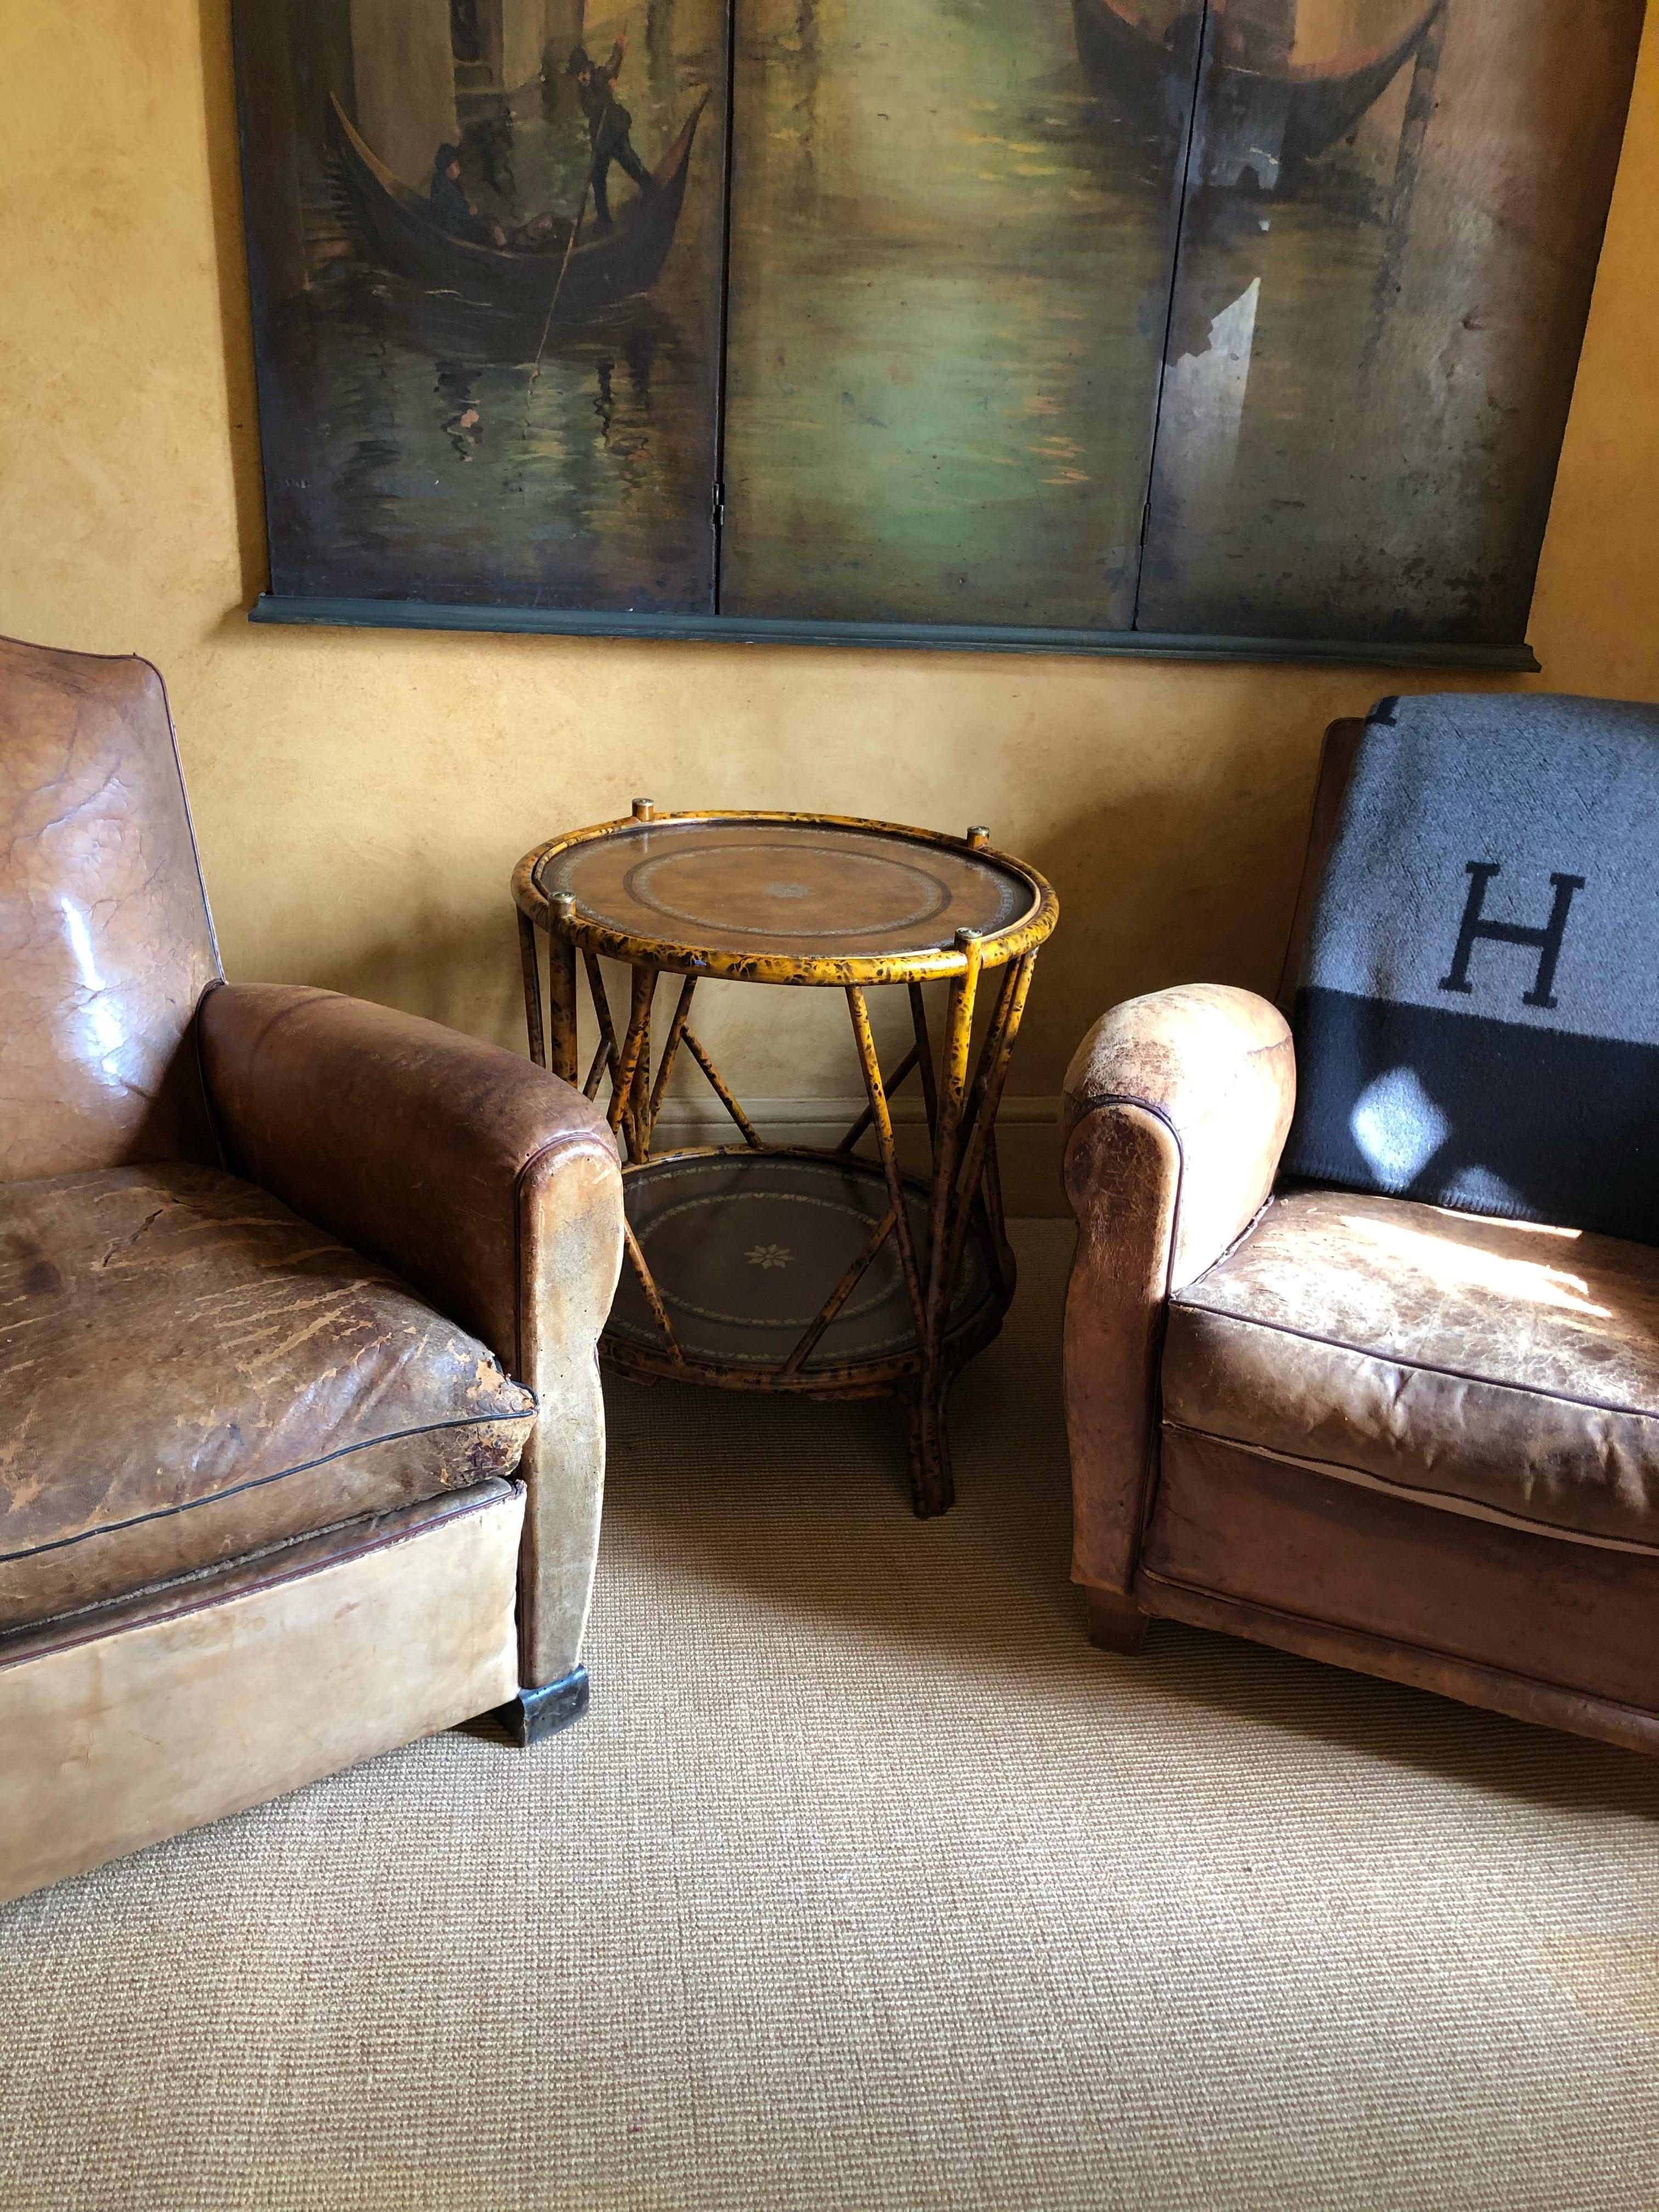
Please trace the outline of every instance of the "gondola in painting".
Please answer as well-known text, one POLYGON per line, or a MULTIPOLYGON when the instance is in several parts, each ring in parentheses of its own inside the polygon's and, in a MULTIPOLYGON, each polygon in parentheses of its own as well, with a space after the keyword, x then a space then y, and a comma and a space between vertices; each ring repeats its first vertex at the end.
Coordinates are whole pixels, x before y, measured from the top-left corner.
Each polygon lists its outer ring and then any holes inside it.
POLYGON ((330 114, 340 176, 365 250, 384 270, 440 295, 524 321, 526 331, 562 314, 574 323, 621 307, 651 292, 672 246, 699 120, 709 95, 700 93, 685 124, 652 175, 653 189, 605 229, 591 224, 583 236, 580 218, 550 215, 537 228, 533 243, 496 245, 492 239, 455 234, 434 216, 430 198, 394 176, 356 131, 336 95, 330 95, 330 114))
POLYGON ((727 9, 724 0, 666 0, 605 14, 577 0, 238 0, 235 17, 273 593, 300 597, 707 615, 714 592, 711 504, 718 406, 727 9))
POLYGON ((1235 4, 1198 8, 1174 8, 1160 27, 1140 0, 1072 0, 1079 55, 1096 95, 1148 130, 1184 138, 1197 111, 1205 131, 1196 162, 1204 183, 1226 186, 1249 176, 1260 190, 1275 185, 1281 168, 1310 161, 1352 131, 1434 34, 1446 0, 1406 0, 1405 6, 1344 9, 1337 42, 1312 46, 1295 0, 1233 0, 1235 4), (1206 68, 1201 109, 1198 106, 1200 59, 1206 68))

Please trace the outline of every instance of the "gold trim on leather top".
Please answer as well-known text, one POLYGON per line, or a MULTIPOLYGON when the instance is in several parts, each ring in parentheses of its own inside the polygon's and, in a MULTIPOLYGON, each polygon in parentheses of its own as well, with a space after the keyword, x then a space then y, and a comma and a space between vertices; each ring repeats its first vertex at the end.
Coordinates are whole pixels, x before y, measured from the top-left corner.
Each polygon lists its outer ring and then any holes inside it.
POLYGON ((945 943, 877 953, 788 952, 775 945, 748 951, 696 945, 688 939, 624 930, 583 910, 579 896, 566 908, 543 887, 550 865, 581 848, 649 836, 657 828, 692 823, 787 827, 894 841, 945 854, 1022 886, 1030 896, 1025 909, 1012 921, 980 937, 980 964, 996 968, 1038 948, 1052 933, 1058 918, 1058 897, 1045 879, 1027 864, 998 850, 975 831, 959 837, 868 818, 756 810, 684 810, 663 814, 652 810, 552 838, 524 856, 513 873, 512 891, 520 913, 549 933, 563 936, 579 950, 656 969, 731 980, 833 988, 955 977, 964 974, 967 957, 947 927, 945 943))

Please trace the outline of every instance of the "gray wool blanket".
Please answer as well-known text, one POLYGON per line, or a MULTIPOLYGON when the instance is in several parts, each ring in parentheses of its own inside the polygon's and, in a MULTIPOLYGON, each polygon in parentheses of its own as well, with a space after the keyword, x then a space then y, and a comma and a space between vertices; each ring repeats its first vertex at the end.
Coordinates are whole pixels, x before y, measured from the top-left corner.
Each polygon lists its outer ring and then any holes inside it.
POLYGON ((1368 721, 1316 905, 1293 1018, 1299 1099, 1283 1171, 1297 1177, 1659 1243, 1659 707, 1552 696, 1407 696, 1382 702, 1368 721))

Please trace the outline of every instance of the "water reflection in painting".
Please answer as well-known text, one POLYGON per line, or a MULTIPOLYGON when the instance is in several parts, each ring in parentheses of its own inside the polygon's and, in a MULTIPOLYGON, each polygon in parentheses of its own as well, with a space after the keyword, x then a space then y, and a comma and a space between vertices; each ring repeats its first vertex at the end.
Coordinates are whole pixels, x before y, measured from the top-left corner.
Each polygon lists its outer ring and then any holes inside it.
POLYGON ((981 0, 746 0, 738 16, 723 605, 747 614, 1127 629, 1132 617, 1173 241, 1179 149, 1101 129, 1064 0, 1018 9, 981 0))
POLYGON ((712 610, 726 73, 725 0, 655 0, 633 15, 597 14, 577 0, 246 0, 237 13, 274 592, 307 595, 702 612, 712 610))
MULTIPOLYGON (((1206 13, 1138 616, 1143 629, 1267 636, 1506 644, 1522 641, 1634 67, 1642 0, 1231 0, 1206 13)), ((1075 0, 1081 56, 1102 81, 1133 46, 1168 59, 1193 52, 1197 11, 1127 0, 1075 0)))

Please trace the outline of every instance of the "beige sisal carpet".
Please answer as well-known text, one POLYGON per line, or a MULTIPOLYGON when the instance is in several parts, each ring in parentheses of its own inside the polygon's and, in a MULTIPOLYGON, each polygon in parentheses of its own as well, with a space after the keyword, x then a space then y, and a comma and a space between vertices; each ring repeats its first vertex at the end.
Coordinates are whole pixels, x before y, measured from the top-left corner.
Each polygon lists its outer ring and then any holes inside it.
POLYGON ((1138 1662, 1091 1652, 1070 1586, 1055 1342, 1065 1234, 1039 1224, 1023 1235, 1026 1276, 1010 1330, 958 1391, 958 1510, 926 1526, 906 1510, 894 1416, 886 1407, 793 1408, 670 1390, 614 1394, 611 1499, 591 1651, 597 1702, 586 1725, 529 1757, 473 1735, 450 1735, 0 1912, 0 2200, 9 2212, 51 2208, 1124 2208, 1381 2212, 1659 2208, 1659 1765, 1248 1646, 1166 1627, 1138 1662))

